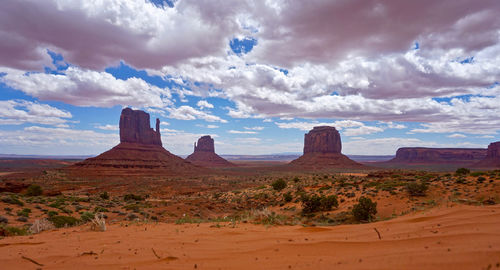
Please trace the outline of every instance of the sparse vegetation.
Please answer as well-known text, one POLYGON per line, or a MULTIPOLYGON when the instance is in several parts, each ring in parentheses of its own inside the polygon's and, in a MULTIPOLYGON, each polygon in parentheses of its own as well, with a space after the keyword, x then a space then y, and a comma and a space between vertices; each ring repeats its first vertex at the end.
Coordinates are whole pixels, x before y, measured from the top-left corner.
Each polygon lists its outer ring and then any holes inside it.
POLYGON ((38 196, 42 195, 43 191, 41 186, 34 184, 32 184, 27 188, 26 193, 27 196, 38 196))
POLYGON ((470 169, 464 168, 460 168, 456 170, 455 174, 458 175, 465 175, 470 174, 470 169))
POLYGON ((60 228, 65 227, 69 227, 77 225, 80 221, 79 219, 69 216, 64 216, 56 215, 58 216, 53 216, 49 218, 49 222, 50 220, 54 225, 55 227, 60 228))
POLYGON ((275 181, 270 185, 272 186, 274 190, 279 191, 280 191, 286 188, 287 186, 287 185, 286 181, 282 179, 279 179, 275 181))
POLYGON ((358 199, 358 204, 354 205, 353 210, 352 208, 352 213, 354 217, 357 221, 366 221, 371 222, 376 214, 377 212, 377 203, 372 201, 370 198, 364 197, 363 196, 358 199))
POLYGON ((314 195, 311 196, 305 195, 301 198, 303 208, 302 212, 304 213, 302 214, 308 214, 321 211, 328 211, 332 210, 333 207, 338 207, 338 203, 337 196, 333 195, 325 196, 324 195, 320 196, 314 194, 314 195))
POLYGON ((421 182, 419 183, 415 182, 411 182, 406 185, 406 188, 410 195, 411 196, 425 196, 428 188, 428 186, 426 182, 421 182))

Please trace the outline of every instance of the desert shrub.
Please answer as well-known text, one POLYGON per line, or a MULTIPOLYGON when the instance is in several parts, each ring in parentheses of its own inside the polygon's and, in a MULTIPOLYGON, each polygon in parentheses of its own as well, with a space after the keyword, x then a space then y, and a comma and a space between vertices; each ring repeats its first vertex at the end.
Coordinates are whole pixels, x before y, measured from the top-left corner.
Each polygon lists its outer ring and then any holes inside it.
POLYGON ((104 212, 109 212, 109 210, 105 208, 100 206, 96 206, 94 210, 95 213, 104 212))
POLYGON ((470 173, 470 169, 464 168, 458 168, 455 173, 455 174, 460 175, 466 175, 470 173))
POLYGON ((337 197, 335 195, 325 196, 321 195, 323 196, 314 195, 310 196, 304 195, 301 199, 303 208, 302 212, 306 214, 311 213, 322 211, 330 211, 333 207, 337 207, 338 205, 337 197))
POLYGON ((293 200, 293 196, 292 196, 291 192, 286 192, 288 193, 283 194, 283 198, 285 202, 291 202, 293 200))
POLYGON ((85 223, 91 221, 94 217, 95 215, 93 213, 85 211, 80 214, 80 219, 85 223))
POLYGON ((300 178, 298 177, 294 177, 293 180, 294 183, 298 183, 300 180, 300 178))
POLYGON ((0 216, 0 224, 7 224, 8 223, 8 219, 5 217, 4 216, 0 216))
POLYGON ((50 218, 51 217, 58 215, 58 212, 56 211, 48 211, 47 214, 50 218))
POLYGON ((100 194, 100 198, 105 199, 103 200, 108 200, 110 197, 108 193, 107 192, 106 190, 105 192, 104 192, 100 194))
POLYGON ((42 219, 38 219, 32 224, 28 230, 30 233, 35 234, 39 233, 43 231, 50 230, 54 229, 55 227, 51 222, 44 218, 42 219))
POLYGON ((16 236, 27 235, 28 233, 28 231, 27 230, 23 228, 19 228, 10 226, 1 226, 0 224, 0 237, 1 235, 8 236, 16 236))
POLYGON ((65 227, 69 227, 77 225, 80 221, 79 219, 69 216, 64 216, 56 215, 58 216, 53 216, 49 218, 49 222, 50 220, 54 225, 54 226, 58 228, 65 227))
POLYGON ((96 214, 94 218, 94 219, 91 220, 92 224, 91 225, 91 230, 96 231, 102 231, 102 232, 106 231, 106 227, 105 220, 102 214, 98 215, 96 214))
POLYGON ((486 179, 485 177, 481 176, 477 178, 477 182, 479 183, 483 183, 486 179))
POLYGON ((14 196, 13 195, 11 196, 2 198, 2 202, 9 204, 19 205, 20 206, 24 206, 24 203, 14 196))
POLYGON ((455 182, 458 184, 464 184, 466 182, 464 178, 457 178, 455 182))
POLYGON ((31 214, 31 209, 27 208, 22 209, 24 210, 17 211, 17 216, 28 217, 29 217, 30 212, 31 214))
POLYGON ((416 182, 411 182, 406 185, 406 188, 410 195, 413 196, 425 196, 427 191, 428 187, 427 183, 423 182, 418 183, 416 182))
POLYGON ((286 181, 282 179, 279 179, 275 181, 270 185, 272 186, 274 190, 280 191, 287 187, 287 185, 286 181))
POLYGON ((131 194, 127 194, 125 195, 124 196, 124 200, 127 201, 135 200, 136 201, 141 201, 146 199, 142 197, 139 195, 131 194))
POLYGON ((41 186, 34 184, 32 184, 27 188, 26 193, 27 196, 38 196, 42 195, 43 191, 41 186))
POLYGON ((358 204, 354 205, 353 210, 352 208, 352 213, 354 217, 357 221, 366 221, 370 222, 373 218, 377 211, 376 206, 377 208, 377 203, 372 201, 370 198, 364 197, 363 196, 359 198, 358 204))

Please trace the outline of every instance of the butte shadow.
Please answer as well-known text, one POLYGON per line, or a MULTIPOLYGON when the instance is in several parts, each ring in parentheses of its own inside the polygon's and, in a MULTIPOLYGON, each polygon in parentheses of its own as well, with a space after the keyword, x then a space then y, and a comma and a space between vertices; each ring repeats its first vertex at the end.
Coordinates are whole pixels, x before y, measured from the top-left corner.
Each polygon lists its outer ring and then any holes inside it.
POLYGON ((126 108, 122 110, 120 118, 120 144, 105 152, 95 157, 87 159, 67 168, 74 173, 86 175, 115 175, 119 176, 148 175, 192 175, 210 172, 210 170, 199 167, 171 153, 162 147, 160 128, 160 121, 156 118, 156 130, 150 129, 150 118, 149 114, 143 111, 126 108))

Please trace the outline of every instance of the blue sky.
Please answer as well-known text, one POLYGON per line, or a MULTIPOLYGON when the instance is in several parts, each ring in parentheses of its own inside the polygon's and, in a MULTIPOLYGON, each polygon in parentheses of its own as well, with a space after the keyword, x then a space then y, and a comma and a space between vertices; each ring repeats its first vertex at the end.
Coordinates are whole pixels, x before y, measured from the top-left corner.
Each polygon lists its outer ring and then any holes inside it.
POLYGON ((304 134, 315 125, 333 125, 341 132, 344 154, 393 155, 397 148, 411 146, 444 147, 486 147, 491 142, 499 140, 500 60, 499 5, 492 1, 470 6, 450 0, 445 6, 428 1, 418 6, 391 1, 368 3, 338 3, 315 1, 307 5, 301 2, 264 1, 257 6, 254 1, 236 1, 223 8, 214 3, 183 0, 169 2, 119 1, 108 6, 83 1, 41 2, 7 0, 0 14, 0 34, 5 42, 0 43, 0 154, 81 155, 98 154, 119 143, 117 126, 121 109, 128 106, 150 112, 152 121, 157 117, 162 121, 162 139, 166 149, 178 155, 191 154, 194 141, 206 134, 214 136, 218 154, 265 154, 302 151, 304 134), (27 6, 39 12, 38 16, 30 16, 27 6), (348 31, 339 25, 353 25, 348 31), (403 18, 405 25, 395 23, 403 18), (430 16, 435 20, 420 20, 430 16))

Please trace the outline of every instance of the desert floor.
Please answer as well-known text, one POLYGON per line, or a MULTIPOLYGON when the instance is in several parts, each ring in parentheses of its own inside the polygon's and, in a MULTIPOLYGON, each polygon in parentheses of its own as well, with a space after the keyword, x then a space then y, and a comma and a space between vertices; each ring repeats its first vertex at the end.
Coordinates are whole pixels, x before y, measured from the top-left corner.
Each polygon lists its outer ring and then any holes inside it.
POLYGON ((366 224, 319 227, 287 226, 268 226, 243 223, 212 223, 190 224, 146 223, 118 223, 109 225, 106 232, 91 232, 88 225, 50 231, 30 236, 8 237, 0 240, 0 269, 7 269, 500 269, 500 206, 479 206, 455 205, 451 207, 442 206, 384 221, 366 224))

